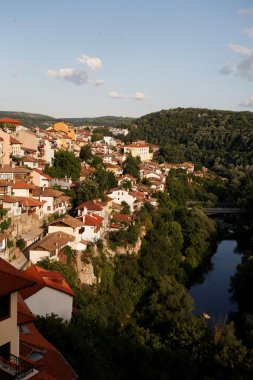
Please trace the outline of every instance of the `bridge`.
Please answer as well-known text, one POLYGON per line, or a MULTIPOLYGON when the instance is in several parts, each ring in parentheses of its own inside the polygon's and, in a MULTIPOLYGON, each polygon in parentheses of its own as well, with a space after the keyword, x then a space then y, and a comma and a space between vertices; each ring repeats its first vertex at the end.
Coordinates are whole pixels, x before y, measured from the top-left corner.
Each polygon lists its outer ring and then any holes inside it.
POLYGON ((215 207, 211 208, 204 208, 205 213, 209 216, 210 215, 227 214, 236 214, 241 212, 240 208, 232 207, 215 207))

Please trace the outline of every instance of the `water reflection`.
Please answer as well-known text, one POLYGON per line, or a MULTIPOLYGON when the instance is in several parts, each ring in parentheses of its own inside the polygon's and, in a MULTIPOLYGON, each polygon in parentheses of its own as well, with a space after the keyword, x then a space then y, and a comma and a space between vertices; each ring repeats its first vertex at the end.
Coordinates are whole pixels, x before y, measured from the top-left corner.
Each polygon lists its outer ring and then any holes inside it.
POLYGON ((197 282, 190 289, 190 293, 195 302, 194 314, 199 314, 206 313, 217 321, 226 317, 230 312, 238 310, 236 304, 231 302, 229 290, 231 276, 235 273, 236 267, 241 261, 241 256, 235 253, 235 251, 237 244, 235 240, 224 240, 219 243, 215 254, 212 257, 210 264, 209 262, 210 270, 206 273, 205 271, 203 276, 198 277, 197 282))

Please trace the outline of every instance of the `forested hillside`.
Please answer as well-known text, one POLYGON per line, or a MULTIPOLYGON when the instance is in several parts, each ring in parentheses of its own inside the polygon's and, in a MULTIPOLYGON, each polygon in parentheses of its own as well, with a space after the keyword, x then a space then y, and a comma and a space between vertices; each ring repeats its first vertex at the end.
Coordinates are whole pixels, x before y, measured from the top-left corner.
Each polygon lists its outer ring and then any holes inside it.
POLYGON ((130 141, 138 139, 144 139, 161 147, 159 159, 177 162, 188 160, 219 170, 223 167, 228 168, 251 165, 253 161, 253 113, 249 112, 237 112, 216 110, 185 108, 176 108, 178 109, 165 110, 155 113, 151 113, 136 120, 136 124, 131 127, 130 134, 126 137, 130 141))

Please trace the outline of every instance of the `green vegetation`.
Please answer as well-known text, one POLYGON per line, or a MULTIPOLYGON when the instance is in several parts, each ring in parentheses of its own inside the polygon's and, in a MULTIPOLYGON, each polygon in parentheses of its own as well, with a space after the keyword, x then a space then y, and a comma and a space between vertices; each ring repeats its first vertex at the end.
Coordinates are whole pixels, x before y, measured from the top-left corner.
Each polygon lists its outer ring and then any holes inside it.
POLYGON ((80 171, 81 167, 80 163, 80 159, 73 154, 72 152, 61 150, 60 150, 55 153, 55 156, 54 161, 52 166, 46 165, 44 172, 49 175, 55 178, 63 178, 66 176, 75 180, 79 179, 80 175, 80 171))
POLYGON ((249 112, 238 112, 214 110, 186 108, 176 108, 178 109, 165 110, 147 115, 136 120, 137 128, 132 128, 126 139, 130 141, 138 139, 144 139, 161 147, 158 157, 159 161, 181 162, 187 160, 204 165, 218 172, 225 168, 252 165, 253 153, 253 113, 249 112))
POLYGON ((129 154, 123 164, 123 173, 132 175, 134 177, 139 180, 140 178, 140 171, 139 173, 140 167, 140 161, 139 157, 135 158, 130 155, 129 154))

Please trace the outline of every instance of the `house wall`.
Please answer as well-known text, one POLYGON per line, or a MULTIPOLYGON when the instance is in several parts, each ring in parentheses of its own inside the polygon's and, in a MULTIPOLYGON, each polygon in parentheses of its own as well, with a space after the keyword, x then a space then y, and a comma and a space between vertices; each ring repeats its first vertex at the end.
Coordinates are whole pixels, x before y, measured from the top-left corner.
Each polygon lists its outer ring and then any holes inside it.
POLYGON ((32 312, 36 315, 44 316, 49 315, 53 313, 57 315, 67 321, 71 320, 73 301, 73 297, 67 294, 54 289, 48 287, 44 287, 44 288, 40 290, 25 300, 26 303, 32 312))
POLYGON ((2 321, 0 321, 0 346, 9 342, 10 342, 10 353, 16 356, 19 356, 19 339, 17 327, 17 292, 11 294, 11 310, 10 314, 11 314, 10 318, 8 318, 2 321))
MULTIPOLYGON (((46 257, 50 258, 50 252, 46 251, 30 250, 29 253, 29 260, 34 264, 35 264, 42 259, 46 257)), ((51 259, 57 259, 57 256, 52 256, 51 259)))
POLYGON ((27 148, 37 150, 38 148, 38 139, 36 135, 30 131, 25 130, 22 130, 14 132, 11 135, 16 139, 22 143, 22 147, 23 146, 27 148))
POLYGON ((31 178, 32 176, 32 181, 34 185, 41 187, 48 187, 49 183, 49 180, 43 177, 42 175, 35 171, 32 171, 30 174, 31 178))
POLYGON ((29 189, 12 189, 14 197, 15 196, 29 197, 29 189))
POLYGON ((124 201, 128 203, 132 213, 134 210, 134 203, 136 199, 126 191, 122 190, 118 189, 120 190, 116 190, 108 194, 109 197, 113 199, 115 203, 120 204, 124 201))
POLYGON ((3 154, 1 158, 2 162, 1 163, 5 165, 9 165, 10 163, 10 134, 7 133, 1 130, 0 131, 0 137, 4 138, 3 139, 3 154))

